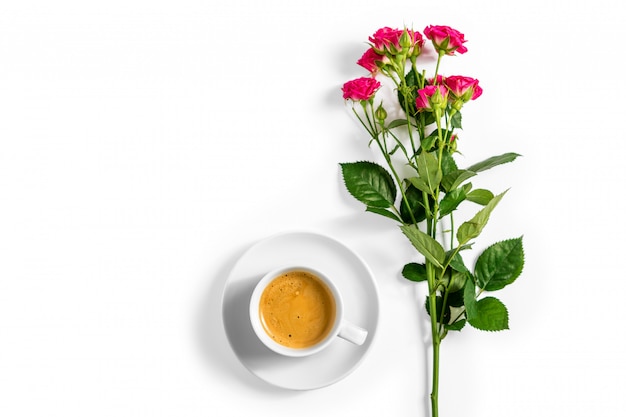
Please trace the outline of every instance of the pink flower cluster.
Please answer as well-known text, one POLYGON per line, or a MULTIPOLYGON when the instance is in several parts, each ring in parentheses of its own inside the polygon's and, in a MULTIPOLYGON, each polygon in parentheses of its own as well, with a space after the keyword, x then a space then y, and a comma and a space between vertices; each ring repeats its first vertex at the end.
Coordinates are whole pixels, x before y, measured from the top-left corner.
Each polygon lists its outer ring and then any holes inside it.
MULTIPOLYGON (((404 71, 404 63, 409 59, 413 60, 422 53, 424 45, 424 37, 418 32, 407 29, 402 30, 383 27, 369 37, 370 47, 356 63, 370 72, 370 77, 362 77, 346 82, 342 88, 344 99, 355 101, 372 100, 381 85, 375 78, 382 70, 387 74, 392 71, 404 71)), ((445 77, 438 74, 434 79, 428 80, 427 85, 419 90, 415 102, 416 108, 421 111, 431 111, 435 108, 445 108, 449 101, 453 103, 457 111, 464 103, 479 97, 482 93, 482 89, 475 78, 457 75, 445 77)), ((448 26, 437 26, 429 25, 424 30, 424 35, 428 39, 439 56, 461 54, 467 52, 467 48, 463 45, 466 41, 463 34, 448 26)))
POLYGON ((383 27, 375 32, 368 40, 371 46, 357 62, 358 64, 366 69, 373 75, 377 74, 382 67, 388 64, 393 60, 399 58, 402 60, 412 57, 416 57, 421 53, 424 42, 423 36, 418 32, 407 29, 394 29, 387 27, 383 27))
POLYGON ((382 55, 389 53, 393 55, 403 54, 406 56, 419 55, 424 42, 422 35, 418 32, 407 29, 402 30, 398 29, 393 29, 385 27, 378 30, 369 38, 372 48, 378 53, 382 55))
POLYGON ((477 99, 482 94, 483 90, 478 84, 478 80, 470 77, 456 75, 447 77, 438 76, 436 81, 431 79, 431 84, 426 86, 418 91, 418 96, 416 99, 416 109, 424 111, 431 111, 437 107, 444 108, 449 99, 459 107, 466 102, 477 99))

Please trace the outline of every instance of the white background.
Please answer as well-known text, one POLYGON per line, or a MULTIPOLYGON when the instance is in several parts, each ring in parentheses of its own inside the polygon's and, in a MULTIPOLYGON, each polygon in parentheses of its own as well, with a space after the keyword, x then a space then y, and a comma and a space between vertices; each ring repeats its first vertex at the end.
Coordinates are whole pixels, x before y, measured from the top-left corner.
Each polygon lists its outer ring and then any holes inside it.
POLYGON ((511 150, 524 156, 481 177, 480 186, 499 191, 510 188, 476 247, 481 248, 496 240, 524 235, 527 266, 518 281, 498 295, 509 308, 511 331, 488 334, 469 328, 446 339, 442 349, 441 416, 621 416, 626 379, 623 299, 626 288, 623 264, 623 104, 626 93, 623 58, 623 11, 611 1, 384 1, 120 1, 64 1, 2 1, 0 8, 0 416, 260 416, 375 415, 418 416, 427 414, 428 372, 426 318, 415 285, 399 277, 400 268, 416 256, 392 222, 368 213, 342 189, 338 163, 376 157, 340 97, 340 85, 365 73, 355 62, 365 49, 367 37, 381 26, 423 28, 430 24, 451 25, 466 34, 468 53, 445 62, 441 70, 479 78, 485 94, 464 111, 460 166, 511 150), (221 323, 221 296, 230 268, 247 247, 267 236, 297 228, 326 233, 346 243, 367 261, 379 285, 381 310, 378 338, 362 365, 342 381, 317 391, 294 392, 271 387, 244 369, 229 346, 221 323))

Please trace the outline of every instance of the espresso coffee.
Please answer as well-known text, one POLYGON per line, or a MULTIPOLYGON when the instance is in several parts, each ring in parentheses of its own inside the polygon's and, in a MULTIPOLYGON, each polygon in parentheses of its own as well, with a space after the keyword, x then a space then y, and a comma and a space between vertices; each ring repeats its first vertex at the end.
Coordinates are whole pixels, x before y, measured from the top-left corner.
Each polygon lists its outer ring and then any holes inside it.
POLYGON ((305 348, 313 346, 323 340, 331 331, 335 322, 336 308, 334 297, 328 286, 315 275, 309 272, 297 270, 283 273, 272 280, 263 291, 259 305, 259 313, 261 322, 266 333, 278 343, 284 346, 292 348, 305 348))

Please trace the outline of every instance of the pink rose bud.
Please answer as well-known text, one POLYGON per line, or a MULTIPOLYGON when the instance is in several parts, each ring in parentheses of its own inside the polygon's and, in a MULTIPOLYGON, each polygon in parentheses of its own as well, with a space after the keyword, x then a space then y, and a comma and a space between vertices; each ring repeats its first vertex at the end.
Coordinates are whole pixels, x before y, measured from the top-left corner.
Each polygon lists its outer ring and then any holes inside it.
POLYGON ((371 100, 380 86, 381 84, 376 79, 369 77, 362 77, 347 82, 343 85, 342 90, 344 99, 349 99, 355 101, 371 100))
POLYGON ((458 138, 456 134, 452 134, 450 138, 450 141, 448 147, 451 152, 456 152, 458 144, 457 138, 458 138))
POLYGON ((418 90, 418 96, 416 99, 416 109, 423 111, 432 111, 436 109, 441 109, 445 108, 447 99, 448 91, 444 85, 430 85, 418 90))
POLYGON ((482 88, 478 85, 479 81, 476 79, 470 77, 460 76, 449 76, 443 81, 452 96, 465 102, 478 98, 482 93, 482 88))
POLYGON ((436 51, 441 54, 452 55, 456 52, 460 54, 467 52, 467 48, 462 44, 466 42, 463 34, 456 30, 447 26, 435 26, 431 25, 424 29, 424 33, 427 38, 431 40, 436 51))

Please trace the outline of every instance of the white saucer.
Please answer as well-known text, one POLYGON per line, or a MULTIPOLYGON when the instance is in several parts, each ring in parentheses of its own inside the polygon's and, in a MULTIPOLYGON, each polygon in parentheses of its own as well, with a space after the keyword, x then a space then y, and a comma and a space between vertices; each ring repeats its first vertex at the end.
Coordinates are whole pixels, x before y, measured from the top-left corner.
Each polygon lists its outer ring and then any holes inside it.
POLYGON ((231 270, 224 289, 222 309, 224 326, 229 343, 242 364, 255 375, 273 385, 287 389, 300 390, 316 389, 335 383, 350 374, 362 361, 375 339, 379 318, 379 304, 377 287, 370 269, 359 256, 339 241, 324 235, 308 232, 290 232, 269 237, 255 244, 244 253, 231 270), (346 319, 368 330, 368 337, 363 345, 358 346, 338 338, 325 350, 317 354, 303 358, 284 357, 271 351, 260 342, 254 333, 249 318, 249 301, 255 284, 269 270, 289 264, 306 265, 322 270, 336 279, 336 284, 344 299, 346 319))

